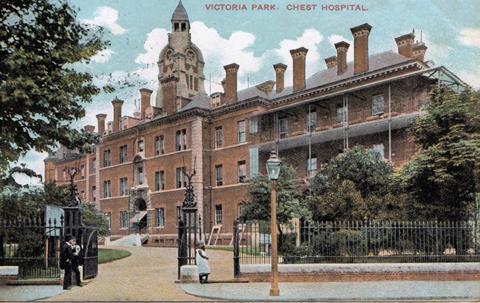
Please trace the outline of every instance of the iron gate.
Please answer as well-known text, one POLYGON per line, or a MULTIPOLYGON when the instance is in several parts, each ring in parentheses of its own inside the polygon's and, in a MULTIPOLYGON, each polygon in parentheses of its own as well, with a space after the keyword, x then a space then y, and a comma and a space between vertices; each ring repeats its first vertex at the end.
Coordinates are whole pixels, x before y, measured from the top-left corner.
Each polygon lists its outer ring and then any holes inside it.
POLYGON ((98 241, 97 237, 98 235, 98 231, 97 227, 93 226, 82 227, 82 235, 81 244, 83 248, 83 278, 88 279, 96 277, 98 270, 98 241))

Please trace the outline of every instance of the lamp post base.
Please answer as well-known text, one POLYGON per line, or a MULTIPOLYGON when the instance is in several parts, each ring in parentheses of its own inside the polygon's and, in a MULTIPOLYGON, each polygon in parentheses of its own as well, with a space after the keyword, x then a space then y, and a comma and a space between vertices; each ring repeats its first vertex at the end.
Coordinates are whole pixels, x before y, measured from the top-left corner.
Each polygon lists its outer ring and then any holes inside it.
POLYGON ((277 288, 271 288, 270 291, 270 296, 279 296, 280 294, 280 290, 277 288))

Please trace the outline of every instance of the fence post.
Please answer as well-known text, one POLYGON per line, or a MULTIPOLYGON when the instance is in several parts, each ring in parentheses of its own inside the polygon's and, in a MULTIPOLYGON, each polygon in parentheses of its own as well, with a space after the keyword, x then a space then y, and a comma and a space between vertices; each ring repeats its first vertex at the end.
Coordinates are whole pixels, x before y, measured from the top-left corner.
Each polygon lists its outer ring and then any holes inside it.
POLYGON ((239 253, 239 245, 240 247, 239 238, 239 233, 238 220, 236 219, 234 220, 233 233, 233 258, 234 274, 234 278, 238 278, 240 275, 239 253))
POLYGON ((181 266, 186 264, 185 261, 186 257, 185 244, 186 246, 185 239, 185 225, 182 219, 179 219, 178 224, 178 240, 177 238, 178 244, 177 242, 178 250, 177 258, 178 260, 178 271, 177 276, 178 274, 178 280, 180 280, 180 272, 181 266))

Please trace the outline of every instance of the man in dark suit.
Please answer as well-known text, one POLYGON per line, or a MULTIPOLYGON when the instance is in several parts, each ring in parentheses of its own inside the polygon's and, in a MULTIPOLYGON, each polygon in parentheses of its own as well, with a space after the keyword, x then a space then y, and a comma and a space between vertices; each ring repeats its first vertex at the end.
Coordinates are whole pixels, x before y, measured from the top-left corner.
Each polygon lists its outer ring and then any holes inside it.
POLYGON ((72 279, 72 272, 75 272, 76 284, 81 287, 80 273, 78 267, 80 262, 79 261, 78 253, 75 253, 77 247, 75 238, 71 236, 65 236, 65 242, 62 248, 60 262, 60 268, 65 270, 63 289, 68 290, 66 289, 71 289, 72 279))

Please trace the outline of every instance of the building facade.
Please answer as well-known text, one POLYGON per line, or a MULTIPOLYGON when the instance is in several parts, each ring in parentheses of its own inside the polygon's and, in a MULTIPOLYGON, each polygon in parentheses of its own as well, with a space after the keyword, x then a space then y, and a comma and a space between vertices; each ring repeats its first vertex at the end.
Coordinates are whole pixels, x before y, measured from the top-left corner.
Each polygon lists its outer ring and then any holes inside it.
MULTIPOLYGON (((265 163, 272 149, 276 150, 282 159, 296 168, 300 182, 307 186, 310 178, 333 156, 355 145, 361 145, 376 151, 397 169, 414 156, 418 149, 408 136, 406 129, 422 111, 433 85, 465 85, 461 80, 444 67, 434 67, 423 59, 427 48, 424 43, 416 41, 413 32, 395 38, 399 50, 369 54, 369 38, 372 27, 368 24, 352 27, 354 62, 347 62, 347 52, 350 46, 347 42, 336 43, 332 49, 337 55, 325 59, 326 67, 307 78, 305 73, 307 49, 302 47, 291 51, 292 60, 291 67, 281 62, 273 66, 274 81, 267 81, 243 90, 237 90, 237 75, 240 65, 233 63, 225 66, 224 91, 206 95, 204 87, 204 60, 200 49, 191 42, 189 18, 181 1, 172 15, 172 31, 169 35, 168 44, 159 55, 159 88, 152 106, 152 90, 140 88, 141 110, 131 116, 122 115, 123 100, 112 100, 113 120, 108 122, 106 113, 97 113, 97 132, 101 138, 93 153, 85 154, 60 148, 45 160, 45 179, 60 184, 69 182, 64 168, 76 167, 79 171, 75 179, 82 201, 96 203, 110 221, 112 235, 121 236, 138 230, 149 235, 149 245, 175 245, 178 218, 187 180, 185 174, 195 173, 192 179, 203 231, 208 235, 214 226, 220 231, 218 243, 229 243, 234 219, 239 216, 242 203, 248 199, 248 182, 260 174, 265 174, 265 163), (285 74, 286 68, 292 68, 292 83, 286 83, 285 74)), ((85 131, 94 132, 95 126, 86 126, 85 131)))

